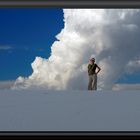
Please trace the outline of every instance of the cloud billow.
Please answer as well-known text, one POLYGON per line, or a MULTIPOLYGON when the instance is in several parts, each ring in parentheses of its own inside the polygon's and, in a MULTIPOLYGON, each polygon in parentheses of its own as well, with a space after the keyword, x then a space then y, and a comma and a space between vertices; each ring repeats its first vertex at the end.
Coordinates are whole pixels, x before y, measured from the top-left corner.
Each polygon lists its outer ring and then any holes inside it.
MULTIPOLYGON (((98 77, 98 89, 111 89, 116 80, 129 68, 129 63, 134 61, 132 60, 138 61, 135 57, 139 58, 140 46, 139 48, 140 40, 139 38, 140 34, 140 10, 134 9, 64 9, 64 27, 58 35, 56 36, 57 40, 52 44, 51 49, 51 55, 48 59, 39 57, 36 57, 34 61, 31 65, 33 70, 33 72, 30 76, 25 78, 20 76, 16 81, 13 88, 22 88, 39 87, 43 87, 49 89, 60 89, 87 90, 88 79, 87 70, 88 61, 91 56, 94 56, 98 65, 101 67, 101 71, 98 77)), ((135 66, 133 70, 135 72, 135 66)), ((133 66, 131 63, 131 67, 133 66)))

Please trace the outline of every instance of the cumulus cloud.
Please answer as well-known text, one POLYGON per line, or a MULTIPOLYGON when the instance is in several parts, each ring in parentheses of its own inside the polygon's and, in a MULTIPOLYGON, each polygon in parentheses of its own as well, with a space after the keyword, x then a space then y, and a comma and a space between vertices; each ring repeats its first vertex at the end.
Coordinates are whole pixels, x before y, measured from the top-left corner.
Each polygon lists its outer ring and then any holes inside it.
POLYGON ((112 88, 112 90, 140 90, 140 84, 114 84, 112 88))
POLYGON ((140 10, 136 9, 64 9, 64 27, 58 35, 56 36, 57 40, 52 44, 51 49, 51 55, 48 59, 37 56, 34 61, 31 65, 33 70, 33 72, 30 76, 25 78, 20 76, 16 81, 13 88, 28 88, 34 86, 45 87, 49 89, 78 89, 82 90, 87 89, 88 78, 87 73, 87 67, 89 58, 93 55, 96 59, 96 63, 100 66, 102 70, 98 76, 98 89, 111 89, 117 79, 126 71, 130 61, 134 61, 136 57, 139 57, 140 47, 139 48, 140 40, 139 38, 140 34, 140 10))
POLYGON ((15 81, 11 81, 7 80, 9 81, 0 81, 0 89, 9 89, 13 87, 11 86, 13 86, 15 81))
POLYGON ((135 72, 139 72, 140 68, 140 59, 138 58, 137 60, 133 60, 129 62, 126 66, 126 72, 129 74, 133 74, 135 72))

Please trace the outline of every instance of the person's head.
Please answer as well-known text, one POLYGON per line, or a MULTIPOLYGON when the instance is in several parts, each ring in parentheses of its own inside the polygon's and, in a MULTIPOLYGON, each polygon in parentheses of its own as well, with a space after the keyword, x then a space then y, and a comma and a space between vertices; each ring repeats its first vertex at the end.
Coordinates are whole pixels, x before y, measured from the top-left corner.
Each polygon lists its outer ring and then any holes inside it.
POLYGON ((90 62, 94 64, 95 62, 95 58, 91 58, 90 61, 90 62))

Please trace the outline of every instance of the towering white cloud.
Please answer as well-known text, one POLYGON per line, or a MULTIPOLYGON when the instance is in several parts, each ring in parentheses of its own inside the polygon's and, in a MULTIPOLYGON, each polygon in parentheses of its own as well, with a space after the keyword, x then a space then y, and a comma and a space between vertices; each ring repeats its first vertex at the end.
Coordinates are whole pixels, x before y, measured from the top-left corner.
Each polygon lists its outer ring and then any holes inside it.
POLYGON ((87 89, 88 80, 87 71, 87 67, 88 61, 92 54, 95 58, 97 63, 102 69, 98 77, 98 89, 111 89, 114 83, 129 67, 129 63, 139 57, 140 53, 140 38, 140 10, 134 9, 64 9, 64 29, 55 37, 59 40, 53 43, 51 47, 51 56, 47 59, 39 57, 36 57, 32 64, 33 74, 26 78, 20 77, 15 82, 14 88, 26 88, 34 86, 45 87, 49 89, 87 89))

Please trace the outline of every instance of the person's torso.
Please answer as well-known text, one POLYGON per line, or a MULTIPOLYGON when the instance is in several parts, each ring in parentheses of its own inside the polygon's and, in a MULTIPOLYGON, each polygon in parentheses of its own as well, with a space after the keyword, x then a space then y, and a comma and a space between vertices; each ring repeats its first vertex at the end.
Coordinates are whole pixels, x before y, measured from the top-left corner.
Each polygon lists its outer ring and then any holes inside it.
POLYGON ((88 74, 91 75, 95 74, 96 70, 97 64, 89 64, 88 67, 88 74))

